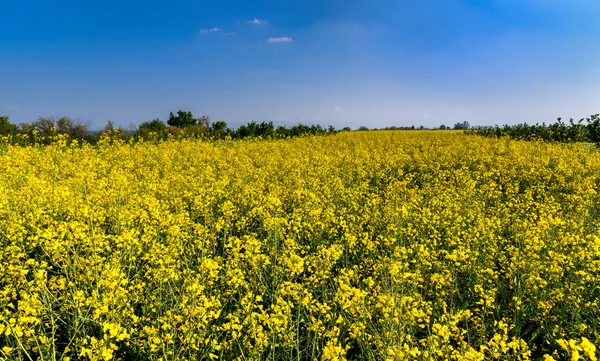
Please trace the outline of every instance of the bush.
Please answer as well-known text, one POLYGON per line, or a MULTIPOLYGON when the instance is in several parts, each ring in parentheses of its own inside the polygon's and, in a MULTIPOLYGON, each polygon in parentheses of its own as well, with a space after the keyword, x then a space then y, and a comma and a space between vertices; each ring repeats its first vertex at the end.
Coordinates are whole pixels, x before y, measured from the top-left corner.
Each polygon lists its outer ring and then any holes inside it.
POLYGON ((141 123, 138 127, 138 133, 145 134, 147 134, 151 132, 155 132, 160 134, 164 134, 167 129, 167 125, 161 120, 159 118, 155 118, 155 119, 141 123))

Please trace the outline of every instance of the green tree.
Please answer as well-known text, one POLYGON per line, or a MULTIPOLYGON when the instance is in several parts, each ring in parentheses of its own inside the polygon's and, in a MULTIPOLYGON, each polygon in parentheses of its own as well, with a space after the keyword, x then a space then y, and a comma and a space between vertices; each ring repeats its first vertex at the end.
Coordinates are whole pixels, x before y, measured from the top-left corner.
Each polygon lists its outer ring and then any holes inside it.
POLYGON ((103 132, 111 132, 115 130, 114 122, 112 120, 108 120, 107 123, 103 129, 103 132))
POLYGON ((0 116, 0 135, 7 135, 16 133, 18 130, 17 126, 9 122, 9 117, 7 116, 0 116))
POLYGON ((161 119, 157 118, 155 118, 155 119, 141 123, 138 128, 138 133, 148 134, 150 132, 162 133, 166 131, 167 130, 167 126, 161 119))
POLYGON ((456 130, 465 130, 469 129, 470 125, 468 121, 463 121, 465 122, 459 122, 455 124, 453 129, 456 130))
POLYGON ((185 127, 197 124, 197 119, 193 115, 191 111, 178 110, 176 116, 171 111, 167 123, 169 126, 178 127, 185 127))
POLYGON ((211 125, 212 130, 215 131, 225 131, 227 128, 227 123, 224 121, 217 121, 211 125))
POLYGON ((594 114, 596 115, 591 115, 587 120, 588 125, 587 123, 588 136, 590 141, 595 143, 597 147, 600 147, 600 114, 594 114))
POLYGON ((218 138, 223 137, 228 133, 228 129, 227 124, 225 121, 218 121, 216 122, 211 124, 210 126, 210 130, 213 136, 218 138))

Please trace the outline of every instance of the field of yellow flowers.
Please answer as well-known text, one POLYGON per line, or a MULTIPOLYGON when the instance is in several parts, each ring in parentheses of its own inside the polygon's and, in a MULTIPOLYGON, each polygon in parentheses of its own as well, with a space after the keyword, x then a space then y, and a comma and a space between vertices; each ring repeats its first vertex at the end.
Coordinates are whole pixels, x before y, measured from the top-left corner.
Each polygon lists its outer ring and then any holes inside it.
POLYGON ((0 146, 0 359, 17 360, 482 360, 596 360, 600 328, 600 153, 581 146, 482 138, 449 131, 342 132, 337 135, 279 140, 210 141, 174 140, 127 144, 107 137, 97 145, 68 145, 63 138, 48 146, 0 146))

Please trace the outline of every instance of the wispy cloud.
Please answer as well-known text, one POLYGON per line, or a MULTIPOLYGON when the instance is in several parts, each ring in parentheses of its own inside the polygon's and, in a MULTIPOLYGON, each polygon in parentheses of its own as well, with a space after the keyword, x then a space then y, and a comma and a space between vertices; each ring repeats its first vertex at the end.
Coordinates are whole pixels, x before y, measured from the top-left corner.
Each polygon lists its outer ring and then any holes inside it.
POLYGON ((208 29, 204 29, 200 30, 201 35, 202 34, 218 32, 222 31, 222 29, 217 27, 215 27, 208 29))
POLYGON ((11 110, 27 110, 25 107, 19 104, 6 104, 2 105, 3 110, 4 109, 11 110))
POLYGON ((268 39, 269 44, 270 43, 290 43, 294 41, 291 37, 272 37, 268 39))
POLYGON ((336 111, 341 111, 344 109, 339 105, 337 105, 332 108, 336 111))
POLYGON ((249 24, 253 24, 258 25, 264 24, 266 22, 263 20, 259 20, 259 19, 255 17, 253 20, 248 21, 249 24))

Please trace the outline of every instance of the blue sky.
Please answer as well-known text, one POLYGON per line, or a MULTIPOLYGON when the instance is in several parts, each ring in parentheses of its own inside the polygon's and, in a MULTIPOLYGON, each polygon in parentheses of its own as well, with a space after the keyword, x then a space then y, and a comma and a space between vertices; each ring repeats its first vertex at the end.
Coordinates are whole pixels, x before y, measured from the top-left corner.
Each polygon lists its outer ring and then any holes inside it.
POLYGON ((224 120, 234 127, 252 120, 271 120, 280 125, 300 123, 355 127, 362 126, 375 127, 416 125, 437 126, 466 120, 473 124, 553 122, 557 116, 577 118, 600 112, 600 2, 596 0, 436 0, 399 1, 377 0, 157 1, 2 0, 0 6, 0 114, 9 114, 12 122, 33 121, 39 116, 66 115, 89 122, 93 128, 100 128, 110 119, 126 127, 157 117, 164 119, 179 108, 210 115, 212 120, 224 120))

